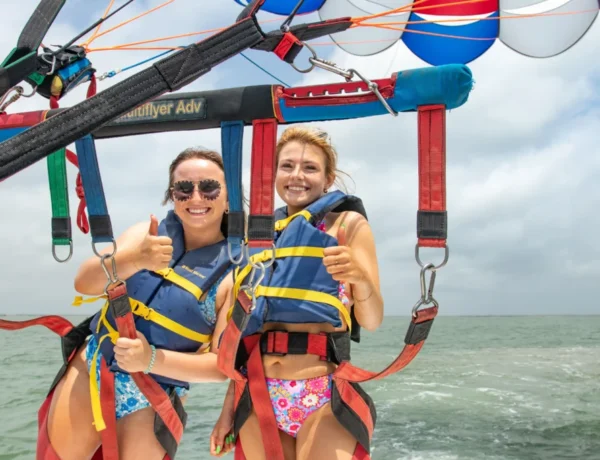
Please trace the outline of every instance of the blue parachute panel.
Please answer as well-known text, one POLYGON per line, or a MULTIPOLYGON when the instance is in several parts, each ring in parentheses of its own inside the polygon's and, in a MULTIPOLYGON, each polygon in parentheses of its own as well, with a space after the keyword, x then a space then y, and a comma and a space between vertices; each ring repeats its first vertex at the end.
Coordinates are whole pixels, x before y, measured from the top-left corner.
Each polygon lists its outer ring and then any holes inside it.
MULTIPOLYGON (((261 11, 264 11, 280 15, 289 15, 294 8, 298 3, 299 0, 266 0, 263 6, 261 7, 261 11)), ((297 14, 302 14, 315 12, 324 4, 325 0, 304 0, 304 1, 297 14)), ((233 0, 237 3, 243 6, 247 6, 250 0, 233 0)))
POLYGON ((413 12, 410 17, 409 23, 402 38, 406 46, 419 58, 431 65, 458 64, 467 64, 480 56, 492 46, 499 34, 499 27, 498 12, 492 13, 489 17, 494 19, 479 20, 470 24, 451 26, 427 22, 418 23, 425 20, 417 14, 413 12))

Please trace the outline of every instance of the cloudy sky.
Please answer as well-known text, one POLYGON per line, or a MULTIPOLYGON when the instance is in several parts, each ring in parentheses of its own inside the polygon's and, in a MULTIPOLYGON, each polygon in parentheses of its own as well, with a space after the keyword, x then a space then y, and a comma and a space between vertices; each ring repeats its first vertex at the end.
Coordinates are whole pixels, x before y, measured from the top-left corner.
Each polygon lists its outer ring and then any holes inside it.
MULTIPOLYGON (((597 142, 600 125, 600 65, 594 45, 600 42, 600 25, 595 24, 581 42, 559 57, 544 60, 525 58, 497 42, 485 55, 469 65, 477 82, 467 104, 447 114, 447 179, 450 261, 437 277, 435 294, 443 315, 566 314, 588 314, 600 311, 592 289, 600 278, 600 243, 595 233, 600 226, 600 149, 597 142)), ((403 114, 396 118, 390 116, 319 124, 330 132, 340 156, 340 168, 351 175, 355 183, 347 181, 351 191, 364 200, 376 238, 387 315, 407 314, 419 296, 419 272, 414 256, 417 197, 417 115, 403 114)), ((3 295, 0 313, 88 314, 100 305, 89 305, 86 312, 70 306, 74 295, 73 278, 80 262, 91 255, 90 239, 74 226, 75 255, 68 264, 57 264, 51 255, 50 223, 51 213, 45 160, 0 184, 0 211, 4 225, 0 226, 0 246, 4 257, 0 288, 3 295)), ((170 161, 185 147, 197 145, 220 149, 219 131, 169 133, 99 141, 97 145, 107 201, 116 235, 153 212, 160 216, 168 210, 160 205, 170 161)), ((178 0, 171 6, 98 40, 99 47, 229 25, 241 10, 233 0, 178 0)), ((355 67, 371 78, 383 78, 395 71, 426 66, 400 43, 384 53, 368 58, 352 57, 335 46, 319 47, 320 54, 344 67, 355 67)), ((198 91, 257 84, 272 84, 274 80, 238 55, 182 91, 198 91)), ((44 43, 64 43, 97 18, 108 2, 69 1, 44 43)), ((249 51, 245 54, 293 86, 339 81, 338 77, 321 70, 301 75, 268 53, 249 51)), ((2 6, 12 14, 3 16, 0 49, 5 56, 15 44, 20 30, 38 1, 12 0, 2 6)), ((134 51, 95 52, 90 56, 100 73, 137 62, 147 56, 134 51)), ((48 101, 38 96, 11 106, 10 112, 43 109, 48 101)), ((120 16, 121 20, 161 3, 157 0, 147 0, 128 7, 120 16)), ((64 107, 83 99, 86 88, 80 88, 60 102, 64 107)), ((73 190, 76 171, 70 166, 71 211, 74 218, 78 202, 73 190)), ((250 131, 246 131, 245 181, 248 186, 250 131)), ((127 73, 99 84, 100 90, 132 74, 127 73)), ((439 259, 439 252, 425 252, 423 256, 439 259)))

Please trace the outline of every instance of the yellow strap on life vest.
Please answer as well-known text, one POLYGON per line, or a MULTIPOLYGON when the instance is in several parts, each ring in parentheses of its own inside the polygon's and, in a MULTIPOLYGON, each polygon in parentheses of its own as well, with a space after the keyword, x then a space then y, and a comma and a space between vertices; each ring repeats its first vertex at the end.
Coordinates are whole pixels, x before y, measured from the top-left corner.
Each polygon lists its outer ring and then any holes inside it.
MULTIPOLYGON (((275 257, 276 259, 288 257, 309 257, 324 258, 324 248, 320 247, 300 246, 294 247, 275 248, 275 257)), ((250 260, 255 263, 271 261, 273 251, 272 249, 267 249, 250 257, 250 260)))
POLYGON ((212 335, 201 334, 190 329, 180 324, 157 312, 153 309, 134 299, 130 298, 130 303, 134 314, 159 325, 170 331, 193 341, 201 343, 208 343, 212 340, 212 335))
POLYGON ((97 372, 97 358, 100 351, 100 346, 105 339, 109 338, 114 344, 118 337, 118 332, 114 333, 108 333, 102 336, 98 341, 98 345, 91 362, 89 375, 90 383, 90 392, 91 402, 94 424, 96 431, 100 432, 106 428, 106 425, 103 418, 101 407, 100 390, 98 386, 98 382, 96 378, 97 372))
POLYGON ((75 296, 72 306, 76 307, 80 307, 82 304, 87 303, 92 303, 97 301, 101 299, 107 299, 107 295, 102 295, 100 296, 90 297, 86 299, 85 300, 83 296, 75 296))
MULTIPOLYGON (((119 333, 110 324, 106 318, 109 303, 107 302, 102 308, 96 331, 98 333, 102 324, 109 332, 100 338, 90 367, 90 393, 94 423, 97 431, 101 431, 106 428, 101 409, 100 391, 96 377, 97 371, 97 358, 100 351, 100 346, 105 339, 109 338, 114 345, 119 337, 119 333)), ((202 343, 209 343, 213 336, 198 333, 183 326, 158 313, 144 304, 134 299, 130 298, 129 299, 133 314, 160 325, 170 331, 194 341, 202 343)), ((206 351, 209 351, 210 347, 206 347, 206 351)))
MULTIPOLYGON (((337 309, 346 322, 347 326, 351 329, 351 321, 349 312, 338 298, 329 294, 317 291, 293 288, 277 287, 258 286, 255 292, 256 297, 265 296, 287 298, 298 300, 313 301, 330 305, 337 309)), ((275 258, 294 257, 324 257, 324 248, 320 247, 300 246, 295 247, 281 248, 275 249, 275 258)), ((249 263, 241 270, 236 267, 234 290, 234 299, 236 299, 243 281, 250 273, 252 267, 249 263)), ((268 261, 272 259, 273 250, 269 249, 261 252, 250 257, 250 260, 255 263, 268 261)), ((233 312, 234 305, 232 305, 228 312, 227 319, 230 319, 233 312)))
POLYGON ((300 216, 304 217, 308 222, 312 216, 309 211, 303 210, 284 219, 276 221, 274 227, 275 231, 281 231, 285 229, 293 219, 300 216))
POLYGON ((97 358, 100 351, 100 346, 105 339, 109 338, 114 345, 119 337, 119 333, 110 324, 106 318, 106 314, 109 306, 109 302, 106 302, 101 311, 100 317, 97 326, 96 333, 98 333, 102 324, 109 332, 100 337, 98 341, 97 348, 93 356, 89 371, 90 387, 90 394, 94 424, 97 431, 103 431, 106 427, 102 414, 101 406, 100 393, 96 377, 97 371, 97 358))
POLYGON ((304 301, 309 301, 323 303, 330 305, 337 309, 346 322, 350 330, 351 327, 351 320, 349 312, 338 298, 329 294, 317 291, 283 287, 274 287, 258 286, 255 292, 256 297, 263 296, 272 297, 289 298, 304 301))
MULTIPOLYGON (((298 247, 279 248, 275 249, 275 258, 296 257, 311 257, 324 258, 324 249, 321 247, 297 246, 298 247)), ((233 294, 236 299, 243 280, 249 275, 252 268, 251 264, 247 264, 241 271, 237 266, 235 270, 235 281, 233 294)), ((250 257, 250 260, 254 263, 270 261, 272 257, 273 250, 269 249, 256 254, 250 257)), ((232 307, 229 314, 231 314, 232 307)))
POLYGON ((196 297, 199 301, 203 294, 202 290, 197 286, 193 283, 182 276, 178 274, 171 268, 154 271, 158 274, 162 276, 167 280, 187 291, 196 297))

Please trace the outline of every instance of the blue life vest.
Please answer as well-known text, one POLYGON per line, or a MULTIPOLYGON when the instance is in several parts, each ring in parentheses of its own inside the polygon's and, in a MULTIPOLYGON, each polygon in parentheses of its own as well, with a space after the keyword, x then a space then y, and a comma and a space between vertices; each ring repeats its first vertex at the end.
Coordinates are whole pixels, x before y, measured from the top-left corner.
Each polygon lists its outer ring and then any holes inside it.
MULTIPOLYGON (((265 276, 256 290, 256 307, 243 334, 244 337, 259 332, 265 322, 278 322, 295 324, 318 323, 328 323, 335 327, 342 326, 342 316, 349 327, 356 322, 346 307, 342 303, 338 295, 339 284, 327 271, 323 263, 323 248, 339 245, 337 239, 317 228, 318 223, 330 212, 355 211, 366 217, 362 202, 359 198, 347 195, 339 191, 334 191, 326 194, 301 211, 292 216, 287 216, 287 207, 277 209, 275 213, 275 260, 266 270, 265 276)), ((261 261, 266 265, 271 264, 273 250, 251 251, 250 257, 253 262, 261 261)), ((235 296, 240 287, 249 280, 251 267, 247 265, 243 270, 236 269, 235 296)))
MULTIPOLYGON (((179 219, 173 211, 169 211, 167 217, 160 223, 158 234, 172 238, 173 254, 169 269, 156 272, 145 270, 136 273, 126 281, 129 297, 142 304, 139 311, 134 310, 136 329, 144 335, 148 341, 158 349, 164 349, 182 352, 196 352, 203 343, 209 342, 215 326, 206 319, 200 308, 199 299, 205 293, 232 268, 227 249, 227 239, 209 246, 186 252, 185 248, 183 228, 179 219), (187 338, 152 320, 146 307, 150 307, 153 315, 158 314, 186 328, 188 332, 187 338), (197 339, 196 334, 207 336, 205 340, 197 339)), ((100 351, 112 371, 126 372, 119 368, 114 358, 113 343, 109 340, 104 340, 100 346, 100 351)), ((93 318, 90 328, 98 342, 109 331, 102 320, 102 310, 93 318)), ((187 383, 161 376, 153 375, 156 381, 169 385, 188 387, 187 383)), ((115 322, 110 310, 105 310, 105 318, 114 329, 115 322)), ((237 254, 231 253, 235 259, 237 254)))

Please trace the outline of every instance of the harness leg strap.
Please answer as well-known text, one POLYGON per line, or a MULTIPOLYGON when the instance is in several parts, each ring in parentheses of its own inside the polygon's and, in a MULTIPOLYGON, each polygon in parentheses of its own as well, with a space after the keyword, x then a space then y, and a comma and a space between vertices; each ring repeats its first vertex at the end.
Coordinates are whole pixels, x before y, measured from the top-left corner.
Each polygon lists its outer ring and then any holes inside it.
POLYGON ((263 368, 262 357, 259 346, 255 346, 249 357, 248 364, 248 385, 253 406, 259 421, 264 449, 266 457, 270 460, 284 460, 283 448, 280 439, 276 420, 267 386, 263 368))
POLYGON ((119 460, 119 455, 116 425, 115 390, 115 376, 109 369, 104 359, 102 357, 100 372, 100 397, 102 414, 106 424, 106 428, 100 432, 102 447, 103 460, 119 460))
MULTIPOLYGON (((187 416, 182 408, 174 407, 172 400, 157 382, 149 376, 140 372, 130 374, 132 378, 140 390, 148 400, 158 416, 167 429, 161 431, 162 436, 156 436, 170 458, 174 458, 178 446, 182 437, 187 416)), ((121 284, 108 290, 108 298, 118 330, 120 336, 133 339, 137 338, 135 324, 125 284, 121 284)))

